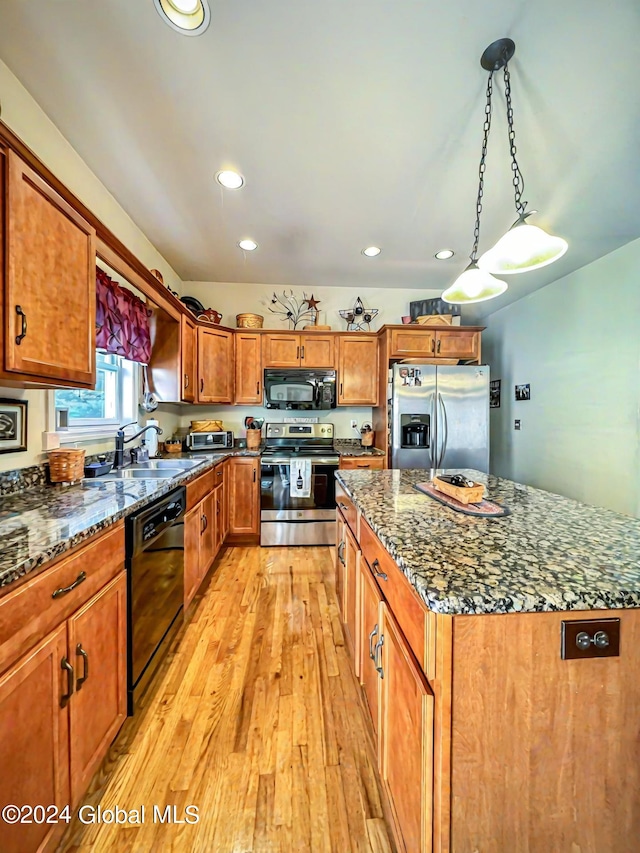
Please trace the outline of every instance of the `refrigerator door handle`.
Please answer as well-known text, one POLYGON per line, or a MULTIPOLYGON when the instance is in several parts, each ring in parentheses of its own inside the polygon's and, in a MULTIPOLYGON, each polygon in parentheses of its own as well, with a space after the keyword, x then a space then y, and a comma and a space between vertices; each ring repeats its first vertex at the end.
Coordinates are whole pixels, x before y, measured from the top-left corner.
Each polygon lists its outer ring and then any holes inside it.
MULTIPOLYGON (((448 435, 448 428, 446 408, 445 404, 440 393, 438 393, 438 402, 442 408, 442 418, 439 426, 442 428, 442 444, 437 466, 438 468, 442 467, 446 451, 448 435)), ((440 429, 437 431, 440 433, 440 429)))
POLYGON ((430 436, 431 436, 429 444, 430 468, 436 468, 437 442, 437 433, 435 429, 435 392, 431 395, 430 406, 430 436))

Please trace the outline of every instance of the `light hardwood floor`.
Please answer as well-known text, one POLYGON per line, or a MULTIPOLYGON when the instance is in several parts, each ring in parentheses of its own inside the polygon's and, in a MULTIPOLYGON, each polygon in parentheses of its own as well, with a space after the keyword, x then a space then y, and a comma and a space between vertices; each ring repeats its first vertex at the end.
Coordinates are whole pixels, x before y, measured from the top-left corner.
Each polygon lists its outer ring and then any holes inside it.
POLYGON ((95 781, 84 803, 108 809, 117 805, 126 810, 147 806, 144 825, 71 825, 60 851, 163 851, 190 851, 206 853, 299 853, 389 853, 395 849, 383 817, 381 788, 361 695, 349 663, 335 598, 332 551, 328 548, 257 548, 228 548, 219 560, 210 584, 179 640, 178 649, 168 660, 154 690, 136 717, 128 721, 114 744, 106 770, 95 781), (167 825, 153 821, 153 805, 175 805, 181 818, 187 805, 198 806, 198 824, 167 825))

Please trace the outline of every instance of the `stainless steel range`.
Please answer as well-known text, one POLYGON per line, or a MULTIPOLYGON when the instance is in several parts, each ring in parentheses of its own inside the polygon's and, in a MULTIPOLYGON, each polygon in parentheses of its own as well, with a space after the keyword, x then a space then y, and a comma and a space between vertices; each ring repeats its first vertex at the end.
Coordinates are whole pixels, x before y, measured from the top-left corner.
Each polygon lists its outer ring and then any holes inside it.
POLYGON ((298 423, 292 424, 270 423, 266 425, 266 446, 262 453, 261 472, 261 546, 298 545, 326 545, 335 543, 335 473, 339 464, 339 456, 333 449, 334 428, 332 424, 320 423, 314 424, 298 423))

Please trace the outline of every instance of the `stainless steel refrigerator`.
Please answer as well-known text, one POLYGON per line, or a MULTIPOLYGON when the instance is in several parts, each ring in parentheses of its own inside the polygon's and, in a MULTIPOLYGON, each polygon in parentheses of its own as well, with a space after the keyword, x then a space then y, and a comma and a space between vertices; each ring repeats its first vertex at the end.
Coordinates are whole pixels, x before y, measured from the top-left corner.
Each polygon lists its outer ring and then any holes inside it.
POLYGON ((390 372, 391 383, 389 390, 391 437, 391 464, 393 468, 470 468, 489 473, 489 367, 464 365, 438 366, 431 364, 395 364, 390 372))

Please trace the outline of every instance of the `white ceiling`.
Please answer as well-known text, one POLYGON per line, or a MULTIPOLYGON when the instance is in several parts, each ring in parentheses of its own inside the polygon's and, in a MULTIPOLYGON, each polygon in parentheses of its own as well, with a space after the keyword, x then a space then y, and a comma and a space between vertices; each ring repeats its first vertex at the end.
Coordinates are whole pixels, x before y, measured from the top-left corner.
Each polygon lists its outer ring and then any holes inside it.
MULTIPOLYGON (((510 277, 507 294, 466 314, 477 319, 640 236, 638 146, 640 139, 640 6, 637 0, 535 0, 448 0, 210 0, 212 24, 201 38, 185 38, 164 25, 150 0, 2 0, 0 7, 0 55, 129 214, 184 280, 266 283, 320 290, 323 285, 415 288, 416 294, 446 287, 464 267, 471 251, 486 79, 478 59, 488 43, 507 35, 517 43, 511 70, 518 158, 527 184, 524 198, 541 213, 531 220, 567 238, 571 249, 561 261, 539 272, 510 277), (241 192, 223 191, 213 180, 216 170, 236 167, 247 179, 241 192), (259 250, 245 257, 235 242, 246 235, 258 240, 259 250), (432 255, 445 246, 457 251, 452 261, 438 263, 432 255), (365 259, 359 250, 372 243, 384 248, 379 258, 365 259)), ((488 249, 515 219, 500 74, 489 149, 480 250, 488 249)))

